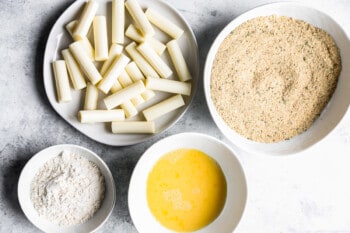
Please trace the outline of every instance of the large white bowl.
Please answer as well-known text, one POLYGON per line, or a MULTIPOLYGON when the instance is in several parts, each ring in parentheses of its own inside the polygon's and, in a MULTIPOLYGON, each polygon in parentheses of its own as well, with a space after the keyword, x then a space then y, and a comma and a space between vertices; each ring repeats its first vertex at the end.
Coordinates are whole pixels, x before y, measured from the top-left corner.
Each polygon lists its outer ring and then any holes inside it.
POLYGON ((225 176, 227 184, 227 196, 225 205, 219 216, 209 225, 195 232, 198 233, 211 233, 216 232, 225 233, 229 233, 233 232, 240 220, 243 214, 247 198, 247 187, 245 175, 239 160, 235 156, 234 152, 227 146, 215 138, 203 134, 193 133, 182 133, 165 138, 151 146, 142 156, 136 166, 133 172, 130 183, 128 197, 128 202, 130 214, 135 226, 140 233, 172 233, 174 232, 162 226, 153 216, 148 207, 146 193, 148 175, 157 161, 166 153, 181 148, 192 148, 200 150, 207 154, 217 161, 221 168, 225 176))
POLYGON ((35 154, 26 164, 21 173, 18 184, 18 197, 21 208, 28 219, 37 227, 44 232, 57 233, 83 233, 94 232, 103 225, 111 214, 115 204, 116 198, 116 191, 113 177, 108 167, 100 157, 92 151, 80 146, 65 144, 61 145, 57 145, 49 147, 35 154), (31 183, 37 172, 46 162, 62 153, 65 149, 66 150, 84 157, 97 165, 105 179, 105 187, 106 187, 104 200, 99 210, 94 214, 92 218, 81 224, 70 226, 58 226, 39 216, 32 203, 30 197, 31 183))
POLYGON ((206 100, 211 114, 216 124, 223 134, 233 143, 242 149, 249 152, 259 154, 282 155, 297 153, 313 145, 321 140, 335 128, 344 116, 348 108, 350 101, 350 65, 350 43, 348 38, 340 26, 328 15, 320 11, 298 3, 286 2, 284 3, 273 3, 255 8, 241 15, 229 23, 219 34, 212 45, 207 56, 204 71, 204 87, 206 100), (286 141, 275 143, 260 143, 249 140, 232 130, 223 120, 216 110, 211 98, 210 88, 211 70, 214 59, 220 45, 227 35, 238 26, 244 22, 255 17, 273 15, 272 14, 291 17, 305 21, 328 32, 334 39, 340 50, 342 62, 342 70, 338 82, 337 87, 330 101, 320 116, 307 131, 286 141))

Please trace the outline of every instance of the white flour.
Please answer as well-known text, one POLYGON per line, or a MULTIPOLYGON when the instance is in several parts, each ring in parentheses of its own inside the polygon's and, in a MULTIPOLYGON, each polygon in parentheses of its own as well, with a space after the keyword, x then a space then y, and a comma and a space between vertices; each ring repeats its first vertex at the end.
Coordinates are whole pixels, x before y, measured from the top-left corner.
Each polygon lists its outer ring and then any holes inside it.
POLYGON ((99 169, 96 165, 83 157, 63 150, 61 155, 57 156, 45 163, 43 167, 39 171, 34 178, 31 185, 31 199, 36 210, 38 211, 39 215, 44 217, 51 222, 58 225, 73 225, 85 222, 99 209, 104 198, 105 186, 104 178, 99 169))

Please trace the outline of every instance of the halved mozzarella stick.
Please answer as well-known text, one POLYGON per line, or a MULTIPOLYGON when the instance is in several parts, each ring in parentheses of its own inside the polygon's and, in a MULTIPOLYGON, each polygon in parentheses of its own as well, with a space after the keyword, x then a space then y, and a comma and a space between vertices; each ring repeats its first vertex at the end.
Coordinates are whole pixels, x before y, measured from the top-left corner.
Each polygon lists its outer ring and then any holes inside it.
POLYGON ((91 60, 94 61, 95 59, 95 50, 92 45, 90 41, 87 37, 84 37, 80 40, 84 47, 86 52, 91 60))
POLYGON ((102 76, 106 73, 108 69, 111 65, 116 57, 117 56, 118 56, 122 53, 123 49, 123 46, 118 44, 112 44, 110 48, 108 58, 103 64, 100 70, 100 72, 102 76))
POLYGON ((139 80, 141 81, 136 82, 121 90, 115 93, 104 98, 104 102, 108 110, 118 106, 127 100, 129 100, 133 97, 140 94, 146 90, 144 85, 143 81, 139 80))
POLYGON ((112 27, 112 43, 116 43, 123 44, 124 42, 124 33, 125 15, 124 0, 112 0, 112 23, 111 21, 112 27))
POLYGON ((128 74, 125 70, 125 68, 118 77, 118 80, 119 82, 122 86, 124 88, 132 84, 133 82, 128 74))
POLYGON ((153 121, 124 121, 122 122, 112 122, 112 132, 115 133, 148 133, 152 134, 155 133, 155 125, 153 121))
POLYGON ((81 41, 77 41, 70 44, 69 48, 76 60, 80 65, 83 71, 92 84, 95 84, 99 82, 102 78, 102 77, 95 66, 93 62, 89 57, 84 49, 84 47, 81 41))
POLYGON ((152 26, 148 20, 141 7, 137 1, 135 0, 127 0, 125 3, 125 7, 126 7, 130 15, 133 19, 140 30, 143 36, 147 37, 156 35, 155 34, 155 32, 152 26))
POLYGON ((162 78, 167 78, 171 76, 173 72, 172 71, 169 67, 162 59, 150 46, 147 42, 142 42, 137 48, 138 50, 145 58, 157 72, 162 78))
POLYGON ((182 29, 173 23, 168 19, 154 10, 150 8, 148 8, 145 13, 145 14, 149 21, 161 30, 170 36, 175 39, 179 38, 184 32, 182 29))
POLYGON ((130 24, 126 30, 125 33, 126 36, 132 40, 138 43, 141 43, 146 40, 145 39, 139 30, 132 24, 130 24))
MULTIPOLYGON (((129 75, 133 81, 134 82, 138 81, 139 80, 145 80, 145 78, 142 73, 138 67, 135 62, 130 62, 125 68, 126 71, 129 75)), ((147 90, 142 93, 141 94, 141 95, 145 102, 153 98, 155 95, 154 91, 150 90, 147 90)))
POLYGON ((129 75, 131 79, 135 82, 139 80, 144 80, 145 78, 141 71, 138 67, 134 61, 133 61, 129 63, 125 68, 126 71, 129 75))
POLYGON ((95 110, 97 109, 98 97, 98 90, 96 86, 91 84, 92 83, 88 83, 87 86, 85 95, 84 106, 84 110, 95 110))
POLYGON ((62 55, 66 63, 67 68, 72 85, 75 90, 79 90, 85 88, 86 86, 85 78, 84 77, 82 71, 81 71, 79 66, 75 60, 69 49, 65 49, 63 50, 62 51, 62 55))
POLYGON ((121 104, 120 107, 124 110, 126 118, 130 118, 136 115, 137 115, 138 111, 134 105, 130 100, 127 100, 121 104))
MULTIPOLYGON (((95 51, 89 40, 86 36, 83 37, 78 40, 82 41, 83 44, 86 50, 86 51, 91 59, 94 60, 95 52, 95 51)), ((74 40, 73 33, 75 28, 78 23, 78 21, 76 20, 74 20, 66 24, 66 29, 74 40)))
POLYGON ((116 109, 114 110, 80 110, 78 113, 78 120, 82 123, 89 123, 104 122, 108 122, 121 121, 125 120, 125 115, 123 110, 121 109, 116 109))
POLYGON ((70 22, 65 25, 65 27, 68 32, 73 39, 74 39, 73 37, 73 33, 76 26, 78 22, 78 20, 74 20, 70 22))
POLYGON ((98 61, 103 61, 108 59, 108 45, 107 32, 106 17, 101 15, 97 16, 95 16, 93 22, 94 41, 95 49, 95 60, 98 61))
POLYGON ((135 42, 131 42, 128 46, 127 45, 125 49, 133 60, 138 66, 142 72, 145 76, 159 77, 158 73, 152 68, 152 67, 137 50, 136 47, 137 46, 135 42))
POLYGON ((169 98, 144 110, 143 109, 143 114, 145 117, 147 121, 152 121, 182 106, 186 104, 185 103, 181 95, 176 95, 174 96, 169 98))
POLYGON ((146 101, 150 100, 151 99, 156 95, 154 91, 150 90, 147 90, 142 93, 141 94, 142 98, 146 101))
POLYGON ((180 48, 176 40, 173 40, 169 42, 166 44, 170 56, 173 63, 178 76, 179 80, 184 82, 189 80, 192 78, 187 65, 180 48))
POLYGON ((141 43, 147 40, 150 44, 151 47, 155 50, 158 55, 160 55, 165 51, 166 47, 166 45, 165 45, 154 37, 146 37, 148 38, 143 37, 140 31, 132 24, 130 24, 125 33, 125 35, 134 41, 141 43))
MULTIPOLYGON (((133 82, 129 75, 128 74, 124 69, 118 78, 118 80, 120 83, 124 88, 132 84, 133 82)), ((136 106, 137 106, 145 102, 141 95, 137 95, 131 98, 131 102, 136 106)))
POLYGON ((116 80, 113 84, 110 90, 111 93, 114 93, 122 89, 123 89, 123 88, 117 79, 116 80))
POLYGON ((106 94, 109 92, 113 84, 115 83, 116 77, 118 77, 124 69, 127 64, 130 60, 126 55, 122 54, 120 56, 116 58, 110 68, 105 75, 98 85, 98 88, 103 92, 106 94))
POLYGON ((180 94, 189 96, 191 93, 191 83, 183 82, 174 80, 162 79, 157 78, 147 77, 145 84, 146 89, 161 91, 171 93, 180 94))
POLYGON ((165 45, 161 42, 155 38, 154 37, 149 37, 151 38, 147 38, 146 42, 147 41, 150 45, 152 48, 159 56, 162 55, 166 48, 166 45, 165 45))
POLYGON ((68 102, 72 100, 69 82, 68 74, 65 61, 63 60, 57 60, 52 62, 53 69, 56 86, 57 95, 59 103, 64 102, 68 102))
POLYGON ((98 8, 98 4, 97 2, 93 0, 88 0, 90 1, 86 2, 85 6, 78 21, 78 23, 75 28, 73 34, 74 41, 75 40, 79 40, 87 36, 88 32, 98 8))

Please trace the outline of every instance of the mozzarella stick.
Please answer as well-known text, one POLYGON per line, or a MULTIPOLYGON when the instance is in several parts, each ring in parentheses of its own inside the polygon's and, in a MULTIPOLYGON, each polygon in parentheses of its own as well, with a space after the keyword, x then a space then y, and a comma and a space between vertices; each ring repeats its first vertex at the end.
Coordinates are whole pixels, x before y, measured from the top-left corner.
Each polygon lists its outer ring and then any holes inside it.
POLYGON ((181 95, 176 95, 174 96, 169 98, 144 110, 143 109, 143 114, 145 117, 147 121, 152 121, 180 107, 185 105, 185 103, 181 95))
POLYGON ((140 43, 147 41, 149 42, 151 47, 155 50, 158 55, 160 55, 165 51, 166 47, 164 44, 155 38, 153 37, 146 37, 148 38, 143 37, 140 31, 132 24, 130 24, 125 33, 126 36, 132 40, 137 42, 140 43))
POLYGON ((110 90, 111 93, 114 93, 122 89, 123 89, 123 88, 119 82, 118 79, 116 79, 112 86, 110 90))
MULTIPOLYGON (((138 67, 135 62, 130 62, 125 68, 126 71, 129 75, 131 79, 135 82, 139 80, 145 80, 145 79, 142 73, 138 67)), ((142 93, 141 94, 141 95, 145 102, 153 98, 155 95, 154 91, 150 90, 147 90, 142 93)))
POLYGON ((68 23, 67 23, 65 27, 68 32, 73 39, 74 39, 73 37, 73 33, 76 26, 78 22, 77 20, 74 20, 72 21, 68 23))
POLYGON ((73 33, 73 37, 75 41, 82 39, 82 38, 87 36, 88 32, 98 8, 98 4, 97 2, 93 0, 89 0, 85 5, 85 6, 78 21, 78 23, 75 28, 73 33))
MULTIPOLYGON (((95 53, 94 49, 89 40, 86 36, 79 39, 83 44, 86 50, 86 51, 91 59, 94 60, 95 53)), ((66 24, 66 29, 72 38, 74 39, 73 37, 73 33, 75 28, 78 23, 78 21, 76 20, 74 20, 66 24)))
POLYGON ((125 6, 131 16, 135 22, 137 26, 140 30, 143 36, 147 37, 154 36, 155 34, 155 32, 152 26, 148 20, 141 7, 137 1, 135 0, 128 0, 125 2, 125 6))
POLYGON ((123 46, 118 44, 112 44, 109 51, 108 58, 103 64, 100 70, 100 72, 102 76, 105 75, 106 72, 113 62, 115 58, 121 54, 123 50, 123 46))
POLYGON ((141 81, 136 82, 121 90, 115 93, 104 98, 104 102, 108 110, 118 106, 127 100, 129 100, 133 97, 140 94, 146 90, 144 85, 143 82, 144 81, 139 80, 141 81))
POLYGON ((169 67, 162 59, 150 46, 147 42, 142 42, 137 48, 138 50, 145 58, 150 64, 158 73, 162 78, 167 78, 171 76, 173 72, 172 71, 169 67))
POLYGON ((121 121, 125 120, 125 115, 123 110, 121 109, 117 109, 113 110, 80 110, 78 113, 78 120, 82 123, 88 123, 107 122, 121 121))
POLYGON ((118 77, 124 69, 127 64, 130 60, 126 55, 122 54, 120 56, 116 58, 110 68, 105 75, 98 85, 98 87, 103 93, 107 94, 110 90, 113 84, 115 83, 116 77, 118 77))
POLYGON ((155 133, 155 125, 153 121, 125 121, 121 122, 112 122, 112 132, 117 134, 120 133, 148 133, 152 134, 155 133))
POLYGON ((125 33, 126 36, 132 40, 138 43, 141 43, 146 40, 145 39, 140 31, 132 24, 130 24, 126 30, 125 33))
POLYGON ((130 100, 127 100, 121 104, 120 107, 124 110, 126 118, 130 118, 136 115, 137 115, 138 111, 136 108, 130 100))
POLYGON ((151 90, 147 90, 142 93, 141 94, 142 98, 146 101, 147 101, 153 98, 154 96, 155 98, 155 92, 151 90))
POLYGON ((69 49, 65 49, 63 50, 62 51, 62 55, 66 63, 67 68, 72 85, 75 90, 79 90, 85 88, 86 86, 85 78, 84 77, 82 71, 81 71, 79 66, 75 60, 69 49))
POLYGON ((135 82, 139 80, 144 80, 145 78, 141 71, 138 67, 134 61, 133 61, 128 64, 127 65, 125 68, 126 71, 132 80, 135 82))
POLYGON ((98 61, 103 61, 108 59, 108 45, 107 32, 106 17, 104 16, 95 16, 93 22, 94 41, 95 49, 95 60, 98 61))
POLYGON ((72 100, 70 88, 69 84, 69 80, 65 61, 63 60, 57 60, 52 63, 53 68, 57 94, 59 104, 60 103, 65 102, 69 102, 72 100))
POLYGON ((99 82, 102 78, 102 77, 95 66, 93 62, 89 57, 84 49, 84 47, 80 41, 77 41, 70 44, 69 48, 76 60, 80 65, 83 71, 92 84, 95 84, 99 82))
POLYGON ((134 42, 132 42, 125 48, 128 53, 133 60, 138 66, 142 72, 145 76, 159 77, 158 73, 152 68, 152 67, 144 58, 138 51, 136 48, 136 43, 134 42))
POLYGON ((168 19, 154 10, 150 8, 148 8, 145 13, 146 16, 151 23, 170 36, 175 39, 179 38, 184 32, 182 29, 173 23, 168 19))
POLYGON ((98 97, 98 90, 94 84, 93 86, 90 82, 89 84, 88 82, 85 95, 84 106, 84 110, 95 110, 97 109, 98 97))
POLYGON ((83 45, 86 52, 91 60, 94 61, 95 59, 95 50, 92 45, 90 41, 87 37, 84 37, 80 40, 83 45))
POLYGON ((178 81, 165 79, 161 79, 157 78, 147 77, 145 84, 146 89, 154 90, 171 93, 180 94, 189 96, 191 93, 191 83, 189 83, 178 81))
MULTIPOLYGON (((132 84, 133 82, 129 75, 128 74, 124 69, 121 74, 118 78, 118 80, 120 83, 124 88, 132 84)), ((131 98, 131 102, 136 106, 137 106, 145 102, 141 95, 137 95, 131 98)))
POLYGON ((173 40, 169 42, 166 44, 170 56, 175 68, 176 72, 178 76, 179 80, 184 82, 189 80, 192 78, 187 65, 180 48, 176 40, 173 40))
POLYGON ((112 0, 112 22, 111 20, 112 28, 112 43, 116 43, 123 44, 124 42, 124 33, 125 15, 124 0, 112 0))
POLYGON ((118 79, 119 82, 122 86, 124 88, 132 84, 133 82, 128 74, 124 69, 119 76, 118 79))
POLYGON ((147 38, 146 42, 147 41, 150 45, 152 48, 159 56, 162 55, 166 48, 166 45, 165 45, 161 42, 155 38, 154 37, 149 37, 151 38, 147 38))

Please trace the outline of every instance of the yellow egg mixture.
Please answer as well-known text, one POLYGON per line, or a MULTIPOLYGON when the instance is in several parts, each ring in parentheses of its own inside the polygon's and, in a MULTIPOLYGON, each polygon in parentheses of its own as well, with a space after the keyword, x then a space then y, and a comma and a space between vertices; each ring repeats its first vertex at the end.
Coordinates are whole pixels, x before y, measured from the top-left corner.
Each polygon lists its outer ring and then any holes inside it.
POLYGON ((220 213, 225 203, 227 190, 225 177, 220 167, 216 161, 201 151, 194 149, 184 149, 173 150, 160 158, 153 168, 149 175, 147 182, 147 198, 149 207, 152 213, 159 222, 164 226, 170 229, 180 232, 188 232, 197 230, 211 223, 220 213))

